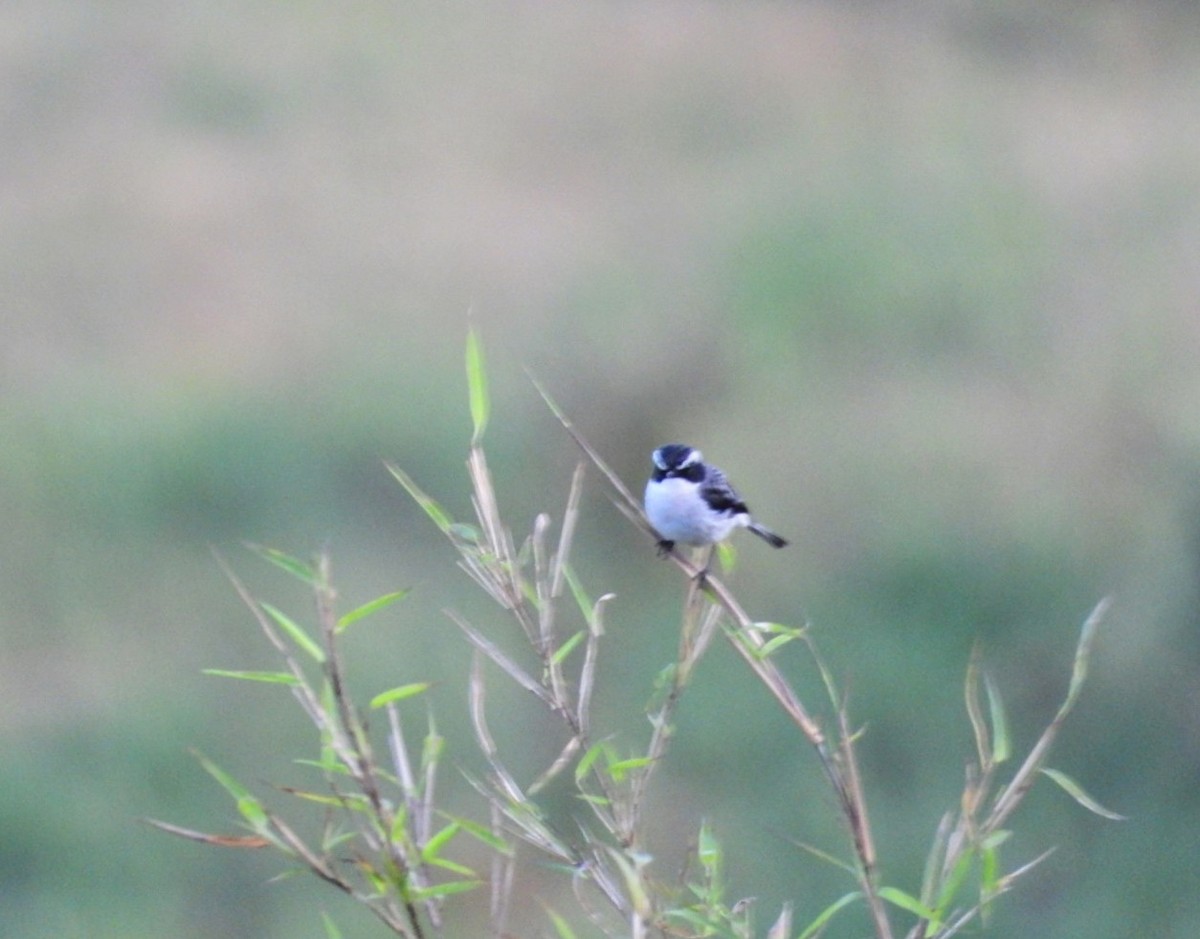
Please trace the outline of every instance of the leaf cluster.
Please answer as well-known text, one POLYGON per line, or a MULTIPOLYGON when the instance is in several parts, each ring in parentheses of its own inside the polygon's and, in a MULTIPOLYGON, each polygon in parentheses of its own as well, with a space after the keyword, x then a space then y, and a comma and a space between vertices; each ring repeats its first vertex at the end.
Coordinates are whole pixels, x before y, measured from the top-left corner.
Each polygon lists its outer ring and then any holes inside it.
MULTIPOLYGON (((901 919, 906 939, 947 939, 987 916, 994 901, 1051 852, 1008 866, 1000 854, 1012 837, 1011 820, 1035 781, 1045 775, 1090 811, 1116 819, 1071 778, 1045 764, 1053 743, 1079 698, 1099 624, 1109 604, 1101 601, 1083 626, 1065 700, 1013 774, 1001 782, 1001 770, 1013 755, 1002 698, 975 651, 967 668, 964 699, 975 745, 957 808, 945 814, 936 828, 920 885, 907 889, 883 879, 856 751, 861 732, 806 626, 756 622, 709 568, 711 557, 669 554, 684 576, 677 657, 663 668, 646 712, 650 735, 632 748, 597 727, 592 711, 609 593, 593 599, 570 562, 588 465, 605 478, 617 506, 650 541, 658 541, 633 495, 539 384, 538 392, 582 451, 558 525, 542 513, 519 544, 504 519, 482 441, 491 413, 481 345, 473 330, 467 338, 466 365, 472 432, 467 461, 475 517, 458 521, 398 465, 387 468, 453 546, 462 570, 518 628, 519 648, 511 648, 455 610, 446 611, 474 651, 466 695, 474 737, 487 771, 468 779, 482 800, 479 820, 450 814, 437 807, 437 783, 444 743, 429 712, 420 749, 409 748, 402 711, 430 687, 431 681, 410 681, 374 694, 362 710, 349 690, 338 642, 349 627, 404 598, 406 591, 394 591, 339 615, 327 555, 309 564, 271 548, 255 548, 261 557, 309 585, 314 596, 315 631, 251 595, 223 561, 219 561, 282 664, 278 671, 208 670, 212 675, 287 687, 319 736, 319 759, 304 762, 321 780, 311 789, 279 788, 294 804, 321 812, 319 835, 310 838, 207 757, 197 758, 232 798, 246 834, 216 836, 154 821, 164 831, 212 845, 249 849, 270 848, 368 908, 394 934, 417 939, 444 934, 456 894, 487 890, 489 936, 509 937, 515 884, 526 855, 561 872, 572 888, 575 911, 544 907, 548 925, 560 939, 574 939, 584 927, 607 936, 751 939, 756 933, 754 902, 726 897, 727 857, 713 828, 700 824, 683 869, 670 878, 658 871, 646 829, 645 798, 675 734, 675 711, 713 637, 722 634, 794 726, 830 791, 846 840, 840 853, 804 846, 816 858, 844 870, 852 885, 805 924, 795 924, 792 904, 784 905, 763 934, 769 939, 811 939, 822 934, 842 909, 864 904, 876 939, 893 939, 901 919), (487 684, 497 672, 533 697, 561 727, 562 743, 546 766, 511 765, 491 732, 487 684), (779 649, 798 642, 821 677, 826 696, 820 712, 801 700, 778 661, 779 649), (556 824, 540 799, 553 779, 570 784, 582 811, 569 828, 556 824), (449 852, 464 837, 485 848, 488 870, 475 870, 449 852), (383 713, 386 744, 373 745, 365 715, 383 713)), ((327 916, 326 933, 340 935, 327 916)))

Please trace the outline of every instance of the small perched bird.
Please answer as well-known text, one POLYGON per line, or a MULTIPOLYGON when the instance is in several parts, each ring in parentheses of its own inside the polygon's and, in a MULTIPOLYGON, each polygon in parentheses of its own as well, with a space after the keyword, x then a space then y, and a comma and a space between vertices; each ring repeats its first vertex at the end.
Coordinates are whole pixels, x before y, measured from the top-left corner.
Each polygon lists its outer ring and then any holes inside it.
POLYGON ((745 527, 777 549, 785 546, 787 541, 759 524, 751 517, 748 507, 718 468, 704 463, 700 450, 681 444, 667 444, 655 450, 652 457, 654 468, 645 490, 644 505, 649 521, 661 537, 659 545, 662 552, 670 551, 676 542, 697 546, 711 545, 727 538, 735 528, 745 527))

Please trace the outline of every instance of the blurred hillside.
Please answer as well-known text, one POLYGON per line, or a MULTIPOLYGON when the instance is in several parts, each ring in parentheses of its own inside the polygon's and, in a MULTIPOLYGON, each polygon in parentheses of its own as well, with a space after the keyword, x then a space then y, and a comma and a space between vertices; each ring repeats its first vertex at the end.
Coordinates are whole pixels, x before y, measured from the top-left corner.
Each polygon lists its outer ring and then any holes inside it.
MULTIPOLYGON (((953 805, 971 746, 960 687, 976 639, 1008 704, 1017 745, 1027 747, 1062 697, 1079 624, 1101 595, 1116 595, 1081 705, 1052 760, 1129 822, 1091 817, 1049 784, 1034 794, 1011 850, 1014 861, 1059 846, 1035 880, 999 903, 992 934, 1101 939, 1200 935, 1200 904, 1192 883, 1200 812, 1200 616, 1200 12, 1192 4, 702 2, 366 4, 102 4, 12 0, 0 12, 0 423, 1 539, 0 934, 24 937, 317 937, 327 909, 350 938, 380 935, 362 913, 299 877, 275 885, 276 860, 191 846, 137 825, 141 815, 227 831, 231 807, 186 751, 194 745, 234 772, 285 782, 312 742, 283 692, 201 676, 199 669, 271 667, 265 646, 210 553, 214 546, 258 594, 302 618, 308 597, 239 546, 251 540, 304 556, 328 544, 347 606, 404 586, 414 593, 352 639, 362 694, 425 678, 456 762, 470 763, 462 680, 470 655, 441 609, 489 617, 444 544, 382 467, 391 458, 461 517, 470 513, 462 461, 469 432, 461 357, 468 309, 487 346, 495 403, 488 453, 518 533, 541 511, 560 515, 576 453, 524 376, 530 367, 635 490, 657 443, 686 440, 727 470, 762 518, 794 542, 786 553, 743 544, 738 591, 756 619, 811 623, 823 652, 850 690, 887 877, 913 890, 937 818, 953 805)), ((689 797, 661 808, 664 854, 705 816, 722 835, 743 827, 761 838, 728 844, 734 894, 759 896, 764 914, 791 898, 803 923, 851 887, 792 843, 840 847, 811 758, 725 646, 706 659, 660 781, 689 797)), ((680 587, 592 483, 579 536, 580 571, 592 593, 613 592, 600 707, 616 731, 640 738, 653 678, 675 653, 680 587)), ((851 915, 829 929, 830 938, 863 934, 851 915)))

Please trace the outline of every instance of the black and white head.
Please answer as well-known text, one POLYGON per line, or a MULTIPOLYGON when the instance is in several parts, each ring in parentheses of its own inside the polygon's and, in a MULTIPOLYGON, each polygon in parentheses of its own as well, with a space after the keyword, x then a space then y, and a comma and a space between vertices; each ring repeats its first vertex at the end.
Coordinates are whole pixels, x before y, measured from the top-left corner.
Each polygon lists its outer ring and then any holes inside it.
POLYGON ((701 451, 683 444, 668 444, 660 447, 653 452, 652 458, 655 468, 653 476, 657 481, 666 478, 682 478, 694 482, 701 482, 706 474, 701 451))

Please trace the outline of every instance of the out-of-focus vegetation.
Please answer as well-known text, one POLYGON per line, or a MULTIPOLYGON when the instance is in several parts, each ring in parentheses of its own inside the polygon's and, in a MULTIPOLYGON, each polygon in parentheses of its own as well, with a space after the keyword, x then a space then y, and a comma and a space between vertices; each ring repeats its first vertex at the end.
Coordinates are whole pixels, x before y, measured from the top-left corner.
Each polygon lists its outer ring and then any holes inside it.
MULTIPOLYGON (((1009 704, 1013 737, 1026 745, 1056 708, 1079 621, 1103 593, 1118 599, 1098 642, 1091 680, 1053 761, 1129 822, 1099 821, 1047 785, 1027 805, 1042 841, 1010 847, 1020 857, 1060 845, 1032 886, 997 905, 995 935, 1193 937, 1200 925, 1192 873, 1196 824, 1200 403, 1200 172, 1198 14, 1188 5, 704 3, 374 5, 95 5, 17 0, 0 13, 0 252, 4 530, 1 587, 0 933, 17 936, 317 936, 327 908, 349 936, 372 936, 373 923, 296 879, 273 884, 274 862, 189 846, 137 825, 145 814, 211 829, 228 812, 185 748, 282 780, 307 740, 281 696, 199 675, 201 667, 254 668, 259 637, 208 552, 251 539, 301 553, 328 544, 347 603, 414 587, 347 651, 365 686, 425 678, 448 740, 463 726, 467 653, 440 609, 484 610, 444 573, 452 556, 382 468, 392 458, 418 480, 464 480, 460 349, 468 307, 490 347, 496 420, 488 450, 497 482, 517 512, 561 511, 575 454, 521 373, 530 365, 625 479, 638 486, 652 446, 672 438, 702 446, 793 545, 779 554, 744 545, 738 593, 761 620, 809 621, 868 729, 861 745, 879 840, 912 845, 888 879, 917 883, 930 831, 957 791, 941 770, 970 756, 960 680, 976 637, 1009 704)), ((813 766, 727 649, 714 648, 684 706, 665 774, 692 796, 658 807, 664 832, 704 816, 725 841, 730 889, 812 914, 846 887, 836 869, 798 881, 799 841, 828 845, 813 766)), ((607 692, 642 703, 676 647, 678 586, 593 488, 577 553, 611 603, 607 692)), ((255 591, 302 615, 304 592, 234 562, 255 591)), ((535 732, 503 744, 544 746, 535 732)))

